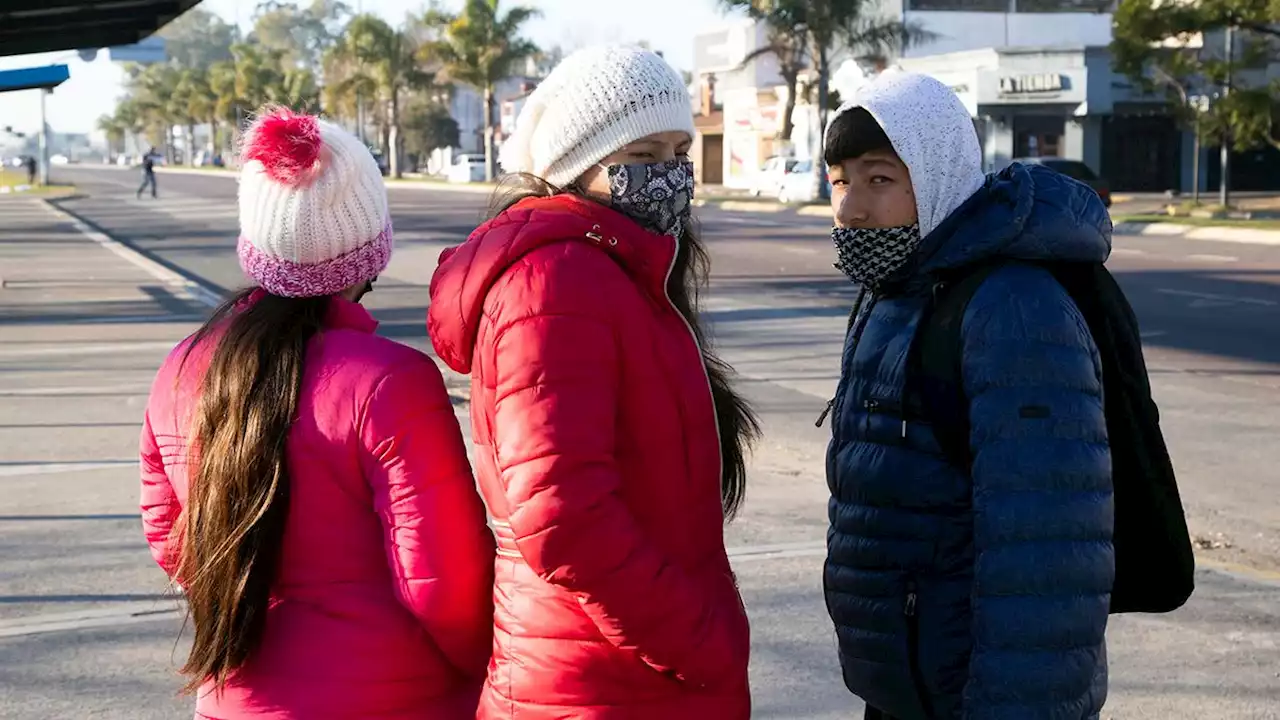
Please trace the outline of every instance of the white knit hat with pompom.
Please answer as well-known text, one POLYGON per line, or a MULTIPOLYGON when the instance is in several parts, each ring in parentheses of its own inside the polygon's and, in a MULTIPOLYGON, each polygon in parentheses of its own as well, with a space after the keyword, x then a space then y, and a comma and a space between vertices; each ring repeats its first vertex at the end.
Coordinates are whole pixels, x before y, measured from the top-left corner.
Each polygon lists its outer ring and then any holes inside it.
POLYGON ((642 48, 616 44, 584 48, 565 58, 529 96, 520 112, 513 135, 503 143, 499 160, 504 171, 530 173, 560 188, 571 184, 595 164, 634 141, 659 132, 680 131, 694 137, 695 130, 689 93, 679 73, 657 54, 642 48))

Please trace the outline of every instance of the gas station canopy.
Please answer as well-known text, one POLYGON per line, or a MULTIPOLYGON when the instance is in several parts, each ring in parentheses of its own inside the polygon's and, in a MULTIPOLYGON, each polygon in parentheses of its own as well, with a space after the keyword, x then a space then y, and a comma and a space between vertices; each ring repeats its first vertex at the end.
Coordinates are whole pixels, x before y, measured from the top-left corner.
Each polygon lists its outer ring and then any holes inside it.
POLYGON ((150 35, 167 23, 196 5, 201 0, 0 0, 0 55, 16 55, 64 50, 91 49, 130 45, 150 35))

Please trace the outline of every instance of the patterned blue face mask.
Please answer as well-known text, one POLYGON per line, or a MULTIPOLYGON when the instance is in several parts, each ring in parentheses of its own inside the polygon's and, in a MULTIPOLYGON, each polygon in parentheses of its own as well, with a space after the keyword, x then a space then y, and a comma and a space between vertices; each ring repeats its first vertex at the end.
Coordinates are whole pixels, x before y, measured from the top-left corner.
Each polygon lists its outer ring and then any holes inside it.
POLYGON ((694 190, 694 167, 691 161, 674 159, 658 163, 601 166, 608 174, 612 207, 627 215, 647 230, 660 235, 680 236, 691 215, 694 190))

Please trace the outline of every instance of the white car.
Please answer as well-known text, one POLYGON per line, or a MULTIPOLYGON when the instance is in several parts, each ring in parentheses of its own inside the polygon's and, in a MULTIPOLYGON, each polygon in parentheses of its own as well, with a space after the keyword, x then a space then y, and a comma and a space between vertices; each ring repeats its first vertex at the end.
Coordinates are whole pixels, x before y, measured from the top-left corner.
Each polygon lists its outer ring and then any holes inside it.
POLYGON ((49 160, 51 164, 58 165, 64 165, 69 164, 70 160, 66 155, 56 154, 51 156, 49 160))
POLYGON ((786 158, 779 156, 774 156, 767 160, 755 177, 751 191, 751 195, 758 197, 762 196, 773 197, 778 195, 786 176, 800 161, 793 158, 786 158))
POLYGON ((463 154, 455 157, 453 164, 447 169, 446 178, 451 183, 464 183, 483 182, 485 178, 485 160, 483 155, 463 154))
POLYGON ((810 202, 816 199, 813 164, 810 160, 798 161, 787 173, 782 180, 778 193, 778 200, 783 203, 802 202, 810 202))

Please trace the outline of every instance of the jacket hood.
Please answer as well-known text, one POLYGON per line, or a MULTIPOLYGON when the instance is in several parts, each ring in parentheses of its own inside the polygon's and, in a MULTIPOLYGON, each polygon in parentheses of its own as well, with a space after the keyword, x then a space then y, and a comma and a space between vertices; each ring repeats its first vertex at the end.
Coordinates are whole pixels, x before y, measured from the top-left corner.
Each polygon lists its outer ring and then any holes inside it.
POLYGON ((649 232, 624 215, 608 207, 567 192, 556 196, 526 198, 475 230, 463 244, 443 251, 430 285, 431 304, 428 310, 428 332, 437 354, 451 369, 464 374, 471 372, 473 352, 486 297, 505 272, 524 257, 544 246, 566 242, 588 243, 611 255, 627 272, 657 297, 664 297, 666 279, 675 256, 676 239, 649 232))
POLYGON ((838 110, 832 120, 850 109, 862 108, 876 120, 910 173, 921 235, 928 235, 983 185, 982 154, 970 113, 951 89, 932 77, 898 70, 888 70, 860 88, 849 101, 838 110))
POLYGON ((1097 193, 1086 185, 1042 166, 1014 164, 999 173, 989 176, 978 190, 922 241, 916 273, 931 275, 976 262, 997 257, 1030 261, 1059 261, 1104 262, 1110 255, 1112 224, 1109 215, 1097 193))

